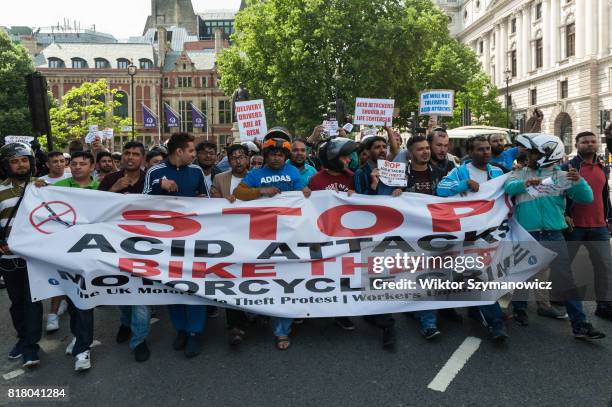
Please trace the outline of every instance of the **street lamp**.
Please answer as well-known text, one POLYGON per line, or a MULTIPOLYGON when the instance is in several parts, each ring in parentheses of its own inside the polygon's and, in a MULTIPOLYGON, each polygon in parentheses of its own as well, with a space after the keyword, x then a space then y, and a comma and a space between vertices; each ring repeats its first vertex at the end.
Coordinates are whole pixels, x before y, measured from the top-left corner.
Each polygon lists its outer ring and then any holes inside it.
POLYGON ((504 73, 505 73, 506 89, 506 122, 507 126, 506 126, 509 130, 510 126, 510 108, 509 87, 509 83, 512 77, 512 71, 507 67, 504 73))
POLYGON ((135 136, 134 113, 135 102, 134 89, 134 76, 135 76, 137 72, 137 68, 136 67, 133 63, 133 61, 130 61, 130 64, 127 69, 128 69, 128 75, 130 76, 131 82, 131 123, 132 140, 134 140, 135 136))

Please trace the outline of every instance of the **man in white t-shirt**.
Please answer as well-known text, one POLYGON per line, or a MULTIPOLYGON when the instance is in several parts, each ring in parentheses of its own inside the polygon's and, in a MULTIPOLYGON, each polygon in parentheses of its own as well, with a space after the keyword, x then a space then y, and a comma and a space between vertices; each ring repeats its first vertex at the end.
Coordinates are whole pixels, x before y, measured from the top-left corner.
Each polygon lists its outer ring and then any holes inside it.
POLYGON ((62 152, 57 151, 53 151, 47 154, 47 160, 46 165, 49 170, 48 174, 39 178, 40 179, 51 185, 57 182, 71 177, 71 172, 66 173, 65 168, 66 160, 62 152))

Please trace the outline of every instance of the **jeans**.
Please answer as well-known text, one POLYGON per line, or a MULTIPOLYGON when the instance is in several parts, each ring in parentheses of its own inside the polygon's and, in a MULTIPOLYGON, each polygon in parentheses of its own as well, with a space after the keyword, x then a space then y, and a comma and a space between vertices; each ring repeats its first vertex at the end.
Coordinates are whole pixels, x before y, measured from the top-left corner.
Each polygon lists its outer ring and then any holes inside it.
POLYGON ((84 310, 78 309, 71 300, 67 297, 68 307, 68 311, 70 315, 70 329, 76 340, 73 350, 72 355, 75 356, 85 351, 90 350, 91 343, 93 342, 94 318, 94 309, 84 310))
MULTIPOLYGON (((556 300, 562 299, 566 307, 570 319, 573 326, 586 320, 581 301, 578 294, 571 269, 571 264, 567 246, 563 235, 561 231, 542 231, 529 233, 546 248, 558 254, 550 265, 550 276, 553 292, 553 299, 556 300)), ((527 301, 513 301, 513 310, 526 310, 527 306, 527 301)))
POLYGON ((480 321, 487 326, 495 328, 497 326, 503 324, 503 312, 498 302, 493 303, 495 304, 481 306, 471 307, 468 310, 469 315, 474 318, 480 321))
POLYGON ((612 306, 612 259, 610 241, 610 234, 607 227, 589 228, 581 228, 577 227, 571 232, 566 235, 567 242, 575 242, 568 245, 570 264, 574 259, 581 245, 586 247, 593 267, 594 275, 594 285, 598 308, 606 308, 612 306))
POLYGON ((419 323, 422 331, 432 328, 437 328, 437 319, 436 310, 424 310, 420 311, 413 312, 415 317, 419 323))
POLYGON ((275 317, 271 317, 270 319, 273 332, 276 337, 287 336, 291 333, 291 327, 293 319, 289 318, 275 317))
POLYGON ((146 305, 133 305, 131 306, 119 306, 121 314, 121 323, 123 326, 130 327, 132 334, 129 345, 132 350, 140 344, 144 342, 150 331, 150 307, 146 305))
POLYGON ((7 293, 11 302, 10 311, 11 318, 24 356, 31 356, 37 353, 39 349, 38 343, 42 335, 42 322, 43 306, 41 301, 32 302, 30 292, 27 270, 25 261, 21 259, 0 259, 0 269, 2 269, 6 285, 7 293))
POLYGON ((206 307, 202 305, 184 305, 181 304, 177 305, 168 305, 168 309, 174 328, 178 331, 184 331, 188 333, 194 333, 199 334, 203 332, 206 320, 206 307))

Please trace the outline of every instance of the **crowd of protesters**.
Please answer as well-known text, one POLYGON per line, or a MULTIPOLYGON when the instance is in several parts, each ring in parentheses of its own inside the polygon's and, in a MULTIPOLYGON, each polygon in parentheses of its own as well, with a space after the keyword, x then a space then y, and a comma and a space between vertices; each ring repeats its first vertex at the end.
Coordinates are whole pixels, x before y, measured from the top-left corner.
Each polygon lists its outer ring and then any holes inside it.
MULTIPOLYGON (((227 199, 230 203, 274 197, 288 191, 301 191, 306 198, 314 191, 330 190, 349 194, 399 196, 406 192, 444 197, 464 196, 479 189, 482 184, 511 172, 504 186, 505 192, 515 203, 514 218, 538 241, 558 254, 548 270, 542 270, 539 276, 563 287, 567 296, 562 302, 550 301, 545 295, 537 300, 537 314, 546 317, 569 320, 572 334, 577 338, 600 339, 606 336, 589 322, 576 288, 571 266, 578 245, 568 248, 567 240, 586 245, 593 265, 597 304, 595 315, 605 321, 612 321, 612 267, 609 235, 612 230, 612 208, 608 183, 609 169, 599 155, 599 137, 590 131, 575 135, 576 156, 570 160, 566 158, 563 142, 557 137, 544 134, 520 134, 512 147, 500 136, 470 138, 467 143, 467 156, 461 159, 449 153, 449 138, 444 128, 436 128, 423 135, 412 135, 403 149, 400 135, 388 126, 383 132, 353 142, 341 128, 337 137, 326 137, 321 125, 306 139, 293 137, 288 130, 278 127, 269 130, 263 140, 229 145, 221 155, 215 143, 204 141, 196 144, 193 136, 187 133, 174 133, 165 144, 148 148, 136 141, 126 142, 120 154, 106 151, 96 139, 88 149, 79 142, 70 143, 69 153, 54 151, 40 155, 40 146, 33 148, 21 143, 8 144, 0 149, 0 165, 4 180, 0 185, 1 251, 0 268, 11 304, 10 313, 18 340, 7 356, 11 359, 22 359, 24 368, 40 363, 38 343, 43 333, 43 303, 31 300, 26 262, 10 252, 7 242, 16 211, 26 185, 92 189, 119 194, 138 194, 227 199), (406 162, 406 188, 386 186, 379 176, 378 160, 406 162), (554 193, 534 196, 528 188, 540 185, 544 179, 551 179, 557 187, 554 193)), ((88 370, 91 366, 90 350, 93 339, 95 309, 81 310, 66 296, 51 299, 45 327, 48 333, 59 330, 60 315, 68 310, 73 338, 65 352, 75 357, 75 371, 88 370)), ((172 347, 190 359, 202 353, 202 336, 207 320, 220 314, 218 308, 200 305, 168 305, 168 314, 176 333, 172 347)), ((151 307, 144 305, 119 306, 117 343, 128 342, 136 361, 145 362, 151 354, 147 340, 150 331, 151 307)), ((511 320, 522 326, 530 325, 527 302, 515 298, 509 312, 504 313, 499 303, 469 308, 467 315, 481 321, 495 342, 507 339, 506 323, 511 320)), ((455 309, 417 311, 410 314, 417 321, 424 339, 431 340, 439 336, 438 317, 461 323, 463 315, 455 309)), ((236 346, 242 343, 255 316, 235 309, 225 309, 229 345, 236 346)), ((269 322, 277 349, 286 351, 291 345, 292 326, 303 321, 289 318, 271 317, 269 322)), ((395 319, 389 314, 363 316, 366 321, 381 329, 383 348, 393 348, 395 341, 395 319)), ((339 316, 332 321, 342 329, 352 331, 356 328, 351 318, 339 316)))

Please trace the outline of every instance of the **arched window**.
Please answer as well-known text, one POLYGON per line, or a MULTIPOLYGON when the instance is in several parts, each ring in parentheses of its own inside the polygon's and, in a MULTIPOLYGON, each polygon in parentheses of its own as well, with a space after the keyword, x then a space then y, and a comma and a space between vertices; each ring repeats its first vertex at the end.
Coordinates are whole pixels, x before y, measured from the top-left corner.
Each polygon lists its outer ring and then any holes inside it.
POLYGON ((120 58, 118 59, 117 60, 117 68, 120 69, 127 69, 130 64, 130 62, 128 59, 124 58, 120 58))
POLYGON ((98 69, 106 69, 110 68, 110 64, 108 60, 103 58, 95 58, 95 68, 98 69))
POLYGON ((72 68, 77 69, 83 69, 88 68, 87 61, 81 58, 77 58, 79 57, 75 58, 72 58, 72 68))
POLYGON ((114 109, 114 113, 113 114, 122 118, 127 118, 128 114, 128 96, 126 92, 122 91, 119 91, 115 94, 114 99, 115 101, 120 103, 120 105, 114 109))
POLYGON ((153 63, 151 60, 143 58, 144 59, 139 59, 140 67, 140 69, 153 69, 153 63))
POLYGON ((52 57, 48 59, 48 67, 51 68, 65 68, 65 64, 63 60, 59 58, 52 57))

